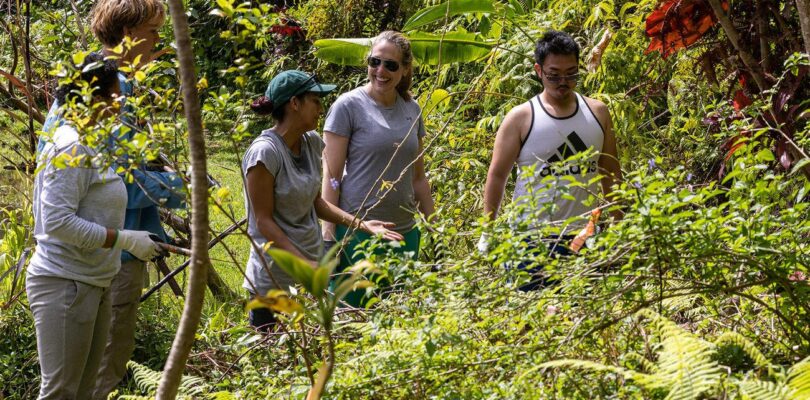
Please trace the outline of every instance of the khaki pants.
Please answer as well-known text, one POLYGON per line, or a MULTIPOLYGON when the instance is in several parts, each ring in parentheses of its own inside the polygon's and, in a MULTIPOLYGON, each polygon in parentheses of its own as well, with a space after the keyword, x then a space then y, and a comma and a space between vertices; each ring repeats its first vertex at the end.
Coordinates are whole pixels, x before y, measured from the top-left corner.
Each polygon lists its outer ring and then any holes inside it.
POLYGON ((126 365, 133 353, 135 345, 135 332, 139 299, 143 288, 145 269, 145 263, 138 260, 123 262, 120 271, 114 278, 110 290, 112 309, 112 318, 96 383, 92 399, 106 400, 109 394, 115 389, 126 373, 126 365))
POLYGON ((110 291, 106 288, 98 287, 72 280, 55 277, 29 275, 26 279, 26 290, 35 325, 37 340, 37 348, 42 378, 39 399, 85 399, 90 398, 96 378, 100 361, 110 322, 110 291))

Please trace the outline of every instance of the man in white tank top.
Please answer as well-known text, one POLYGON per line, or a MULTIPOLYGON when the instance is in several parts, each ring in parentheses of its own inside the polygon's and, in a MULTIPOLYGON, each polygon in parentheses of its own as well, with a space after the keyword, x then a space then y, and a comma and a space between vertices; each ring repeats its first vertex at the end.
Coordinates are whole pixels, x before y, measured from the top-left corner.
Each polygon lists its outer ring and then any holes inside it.
MULTIPOLYGON (((598 188, 587 183, 598 175, 602 175, 601 183, 603 195, 609 199, 612 185, 622 177, 617 157, 616 142, 608 109, 603 102, 580 95, 574 91, 578 80, 579 48, 571 36, 563 32, 549 31, 537 42, 534 69, 543 85, 543 91, 529 101, 511 109, 498 130, 484 192, 484 212, 491 220, 497 216, 507 180, 513 167, 517 164, 518 174, 515 191, 515 202, 527 202, 538 209, 520 212, 519 220, 532 228, 544 224, 560 224, 568 218, 587 214, 596 204, 587 200, 598 193, 598 188), (573 162, 560 163, 568 158, 591 148, 594 152, 592 157, 580 158, 573 162), (572 178, 581 183, 582 187, 569 187, 572 178), (555 179, 543 179, 551 175, 555 179)), ((561 236, 574 235, 583 226, 586 219, 561 227, 561 236)), ((567 249, 568 242, 556 244, 552 250, 567 249)), ((478 249, 485 251, 487 238, 482 238, 478 249)))

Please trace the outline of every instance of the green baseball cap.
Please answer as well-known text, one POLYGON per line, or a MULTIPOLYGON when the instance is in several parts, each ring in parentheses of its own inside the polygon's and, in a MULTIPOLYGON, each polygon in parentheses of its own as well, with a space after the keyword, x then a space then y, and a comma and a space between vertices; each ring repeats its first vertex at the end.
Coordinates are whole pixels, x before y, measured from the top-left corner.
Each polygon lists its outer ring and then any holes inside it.
POLYGON ((337 85, 329 84, 321 84, 316 81, 314 73, 311 75, 299 70, 285 70, 274 77, 270 82, 265 92, 265 96, 272 102, 274 108, 284 105, 293 97, 309 92, 316 93, 323 96, 333 91, 337 85))

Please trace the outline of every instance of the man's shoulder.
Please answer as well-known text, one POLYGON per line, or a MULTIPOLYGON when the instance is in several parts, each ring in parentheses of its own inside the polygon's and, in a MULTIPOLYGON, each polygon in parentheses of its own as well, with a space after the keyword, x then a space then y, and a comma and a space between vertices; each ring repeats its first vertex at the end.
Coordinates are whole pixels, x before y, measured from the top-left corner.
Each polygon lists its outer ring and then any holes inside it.
POLYGON ((506 120, 520 121, 526 119, 531 119, 532 113, 532 106, 530 101, 526 101, 514 107, 508 112, 506 116, 506 120))
POLYGON ((503 127, 512 131, 523 132, 527 130, 533 119, 533 113, 532 106, 529 100, 512 108, 506 115, 503 122, 503 127))
POLYGON ((586 95, 579 94, 586 103, 591 110, 595 113, 607 113, 608 111, 606 104, 599 100, 585 96, 586 95))

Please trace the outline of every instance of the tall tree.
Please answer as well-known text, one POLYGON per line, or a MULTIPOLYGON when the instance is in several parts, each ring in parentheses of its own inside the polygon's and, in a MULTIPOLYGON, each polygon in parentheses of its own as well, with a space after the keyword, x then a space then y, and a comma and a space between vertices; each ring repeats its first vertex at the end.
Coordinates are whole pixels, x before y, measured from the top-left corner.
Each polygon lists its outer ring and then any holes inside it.
POLYGON ((181 0, 168 0, 177 49, 185 115, 187 120, 190 161, 192 168, 191 180, 192 188, 191 197, 192 213, 191 226, 192 234, 190 272, 186 301, 181 319, 157 392, 157 399, 172 399, 176 397, 184 368, 195 337, 196 331, 199 324, 204 297, 207 272, 210 266, 210 261, 207 248, 208 236, 208 187, 206 163, 205 140, 203 134, 192 47, 187 17, 181 0))

